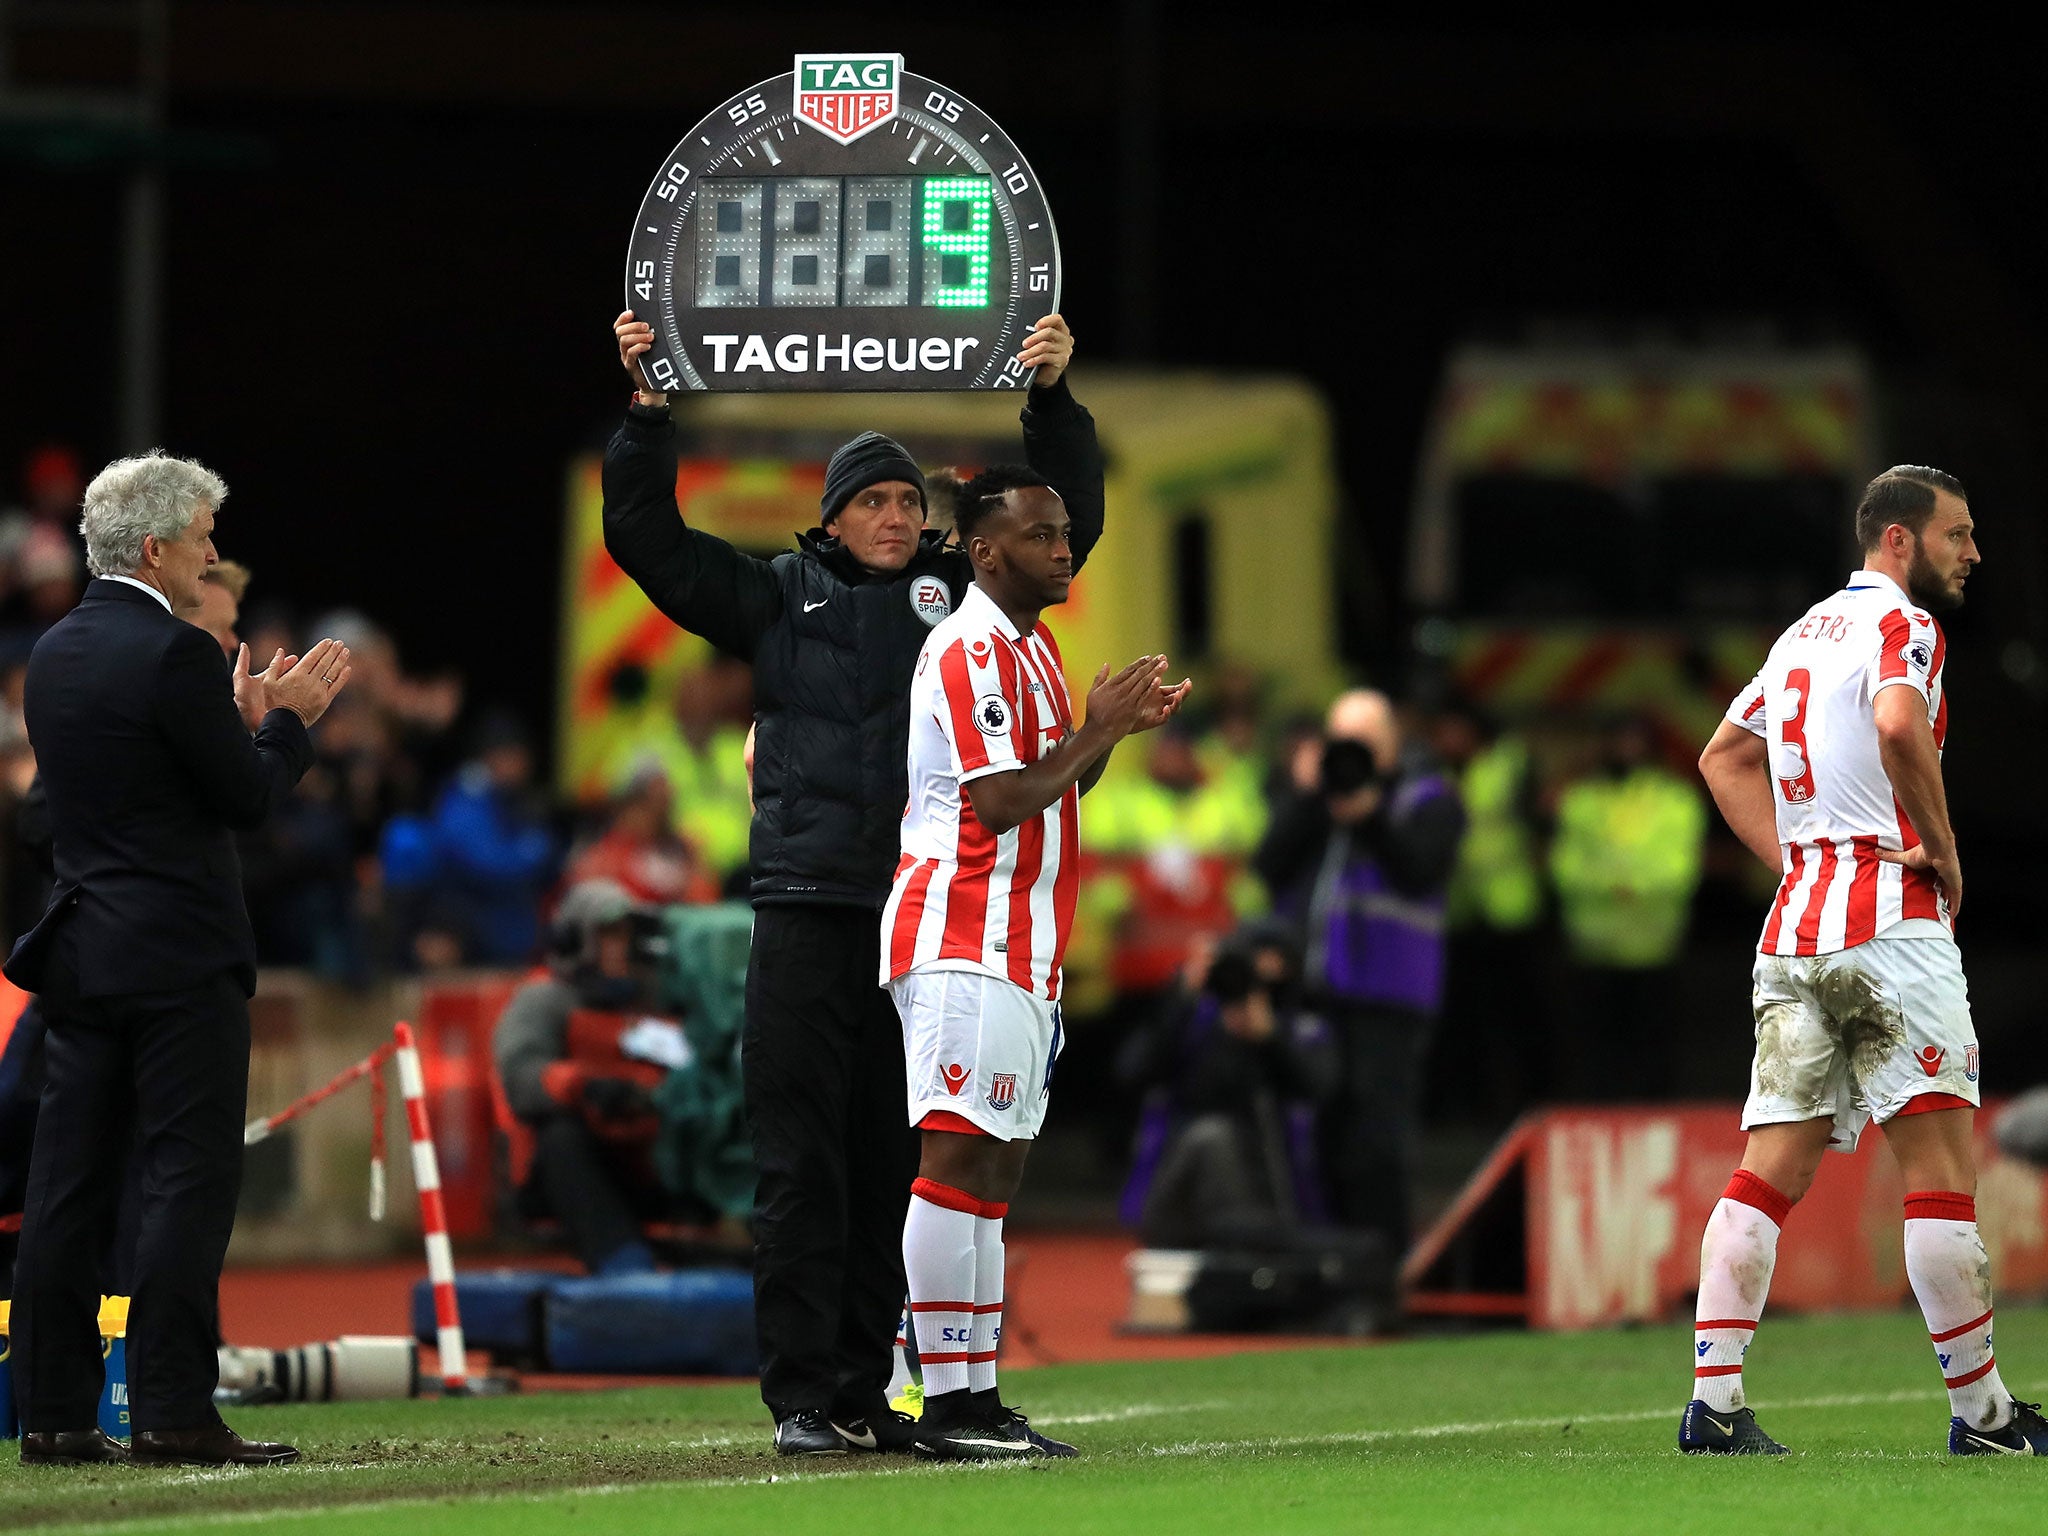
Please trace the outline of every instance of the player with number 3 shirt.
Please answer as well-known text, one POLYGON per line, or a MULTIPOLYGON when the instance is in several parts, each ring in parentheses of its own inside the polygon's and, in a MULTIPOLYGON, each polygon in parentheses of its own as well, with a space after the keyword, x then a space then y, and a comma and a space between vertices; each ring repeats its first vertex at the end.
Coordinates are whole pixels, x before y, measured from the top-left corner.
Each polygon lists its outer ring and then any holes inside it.
POLYGON ((1743 1160, 1709 1219, 1703 1239, 1694 1352, 1694 1394, 1682 1417, 1678 1444, 1685 1453, 1783 1454, 1746 1405, 1742 1371, 1767 1297, 1780 1231, 1829 1148, 1850 1152, 1874 1119, 1904 1174, 1904 1262, 1950 1396, 1949 1452, 1959 1455, 2048 1455, 2048 1420, 2005 1390, 1992 1353, 1991 1267, 1976 1225, 1974 1136, 1980 1062, 1954 930, 1963 884, 1940 771, 1948 720, 1943 674, 1947 645, 1933 610, 1956 608, 1979 557, 1962 484, 1939 470, 1901 465, 1869 483, 1855 516, 1865 566, 1784 632, 1705 750, 1700 767, 1729 826, 1782 878, 1764 925, 1754 972, 1755 1043, 1743 1160))
POLYGON ((1766 955, 1813 956, 1861 944, 1905 920, 1950 925, 1949 903, 1931 872, 1879 857, 1881 851, 1914 848, 1921 842, 1887 778, 1872 712, 1877 692, 1898 683, 1924 699, 1935 746, 1942 747, 1948 726, 1943 677, 1947 643, 1938 623, 1888 576, 1867 570, 1854 573, 1845 589, 1817 605, 1777 641, 1764 668, 1729 710, 1729 719, 1762 739, 1779 793, 1777 824, 1786 855, 1783 877, 1765 924, 1760 949, 1766 955))
POLYGON ((1003 1302, 1003 1221, 1046 1106, 1061 1039, 1060 961, 1072 924, 1078 871, 1079 803, 1122 736, 1159 726, 1179 708, 1190 684, 1164 685, 1164 657, 1142 657, 1114 676, 1099 672, 1078 730, 1057 644, 1039 614, 1066 599, 1074 568, 1062 498, 1030 469, 996 466, 967 481, 958 495, 957 534, 975 569, 975 585, 925 642, 910 691, 909 788, 897 874, 882 920, 882 974, 904 1023, 910 1122, 921 1130, 920 1168, 904 1230, 904 1258, 926 1396, 914 1449, 947 1460, 1075 1454, 1001 1403, 995 1385, 1003 1302))

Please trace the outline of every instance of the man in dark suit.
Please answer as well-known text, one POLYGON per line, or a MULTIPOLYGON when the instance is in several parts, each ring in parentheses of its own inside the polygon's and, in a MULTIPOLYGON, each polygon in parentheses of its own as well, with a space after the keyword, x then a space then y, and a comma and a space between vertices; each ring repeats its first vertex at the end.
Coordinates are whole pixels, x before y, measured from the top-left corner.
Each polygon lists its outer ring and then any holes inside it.
POLYGON ((38 996, 47 1025, 45 1086, 31 1161, 12 1319, 24 1465, 124 1460, 208 1464, 294 1461, 294 1448, 242 1441, 215 1414, 218 1283, 238 1194, 256 962, 232 833, 257 824, 286 796, 313 758, 307 731, 348 678, 348 650, 330 640, 252 674, 244 646, 230 673, 213 638, 175 615, 198 608, 224 483, 201 465, 155 453, 110 464, 87 489, 82 527, 93 577, 80 604, 37 642, 26 679, 25 715, 48 797, 56 878, 48 910, 6 961, 5 975, 38 996), (102 1377, 96 1284, 132 1139, 143 1173, 128 1336, 132 1453, 94 1428, 102 1377))

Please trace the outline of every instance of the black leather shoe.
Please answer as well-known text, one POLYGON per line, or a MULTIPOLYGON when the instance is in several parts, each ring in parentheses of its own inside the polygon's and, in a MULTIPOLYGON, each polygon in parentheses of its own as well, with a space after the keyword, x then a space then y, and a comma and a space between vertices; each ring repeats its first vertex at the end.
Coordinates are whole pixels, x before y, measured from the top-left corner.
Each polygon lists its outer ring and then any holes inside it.
POLYGON ((247 1441, 224 1425, 194 1430, 140 1430, 134 1434, 129 1459, 136 1464, 229 1465, 280 1465, 298 1461, 300 1453, 294 1446, 277 1443, 247 1441))
POLYGON ((774 1449, 778 1454, 789 1456, 846 1455, 849 1449, 845 1440, 829 1421, 824 1409, 806 1408, 797 1411, 778 1421, 774 1433, 774 1449))
POLYGON ((21 1440, 20 1461, 22 1465, 75 1465, 127 1463, 131 1459, 129 1449, 95 1427, 87 1430, 24 1433, 21 1440))

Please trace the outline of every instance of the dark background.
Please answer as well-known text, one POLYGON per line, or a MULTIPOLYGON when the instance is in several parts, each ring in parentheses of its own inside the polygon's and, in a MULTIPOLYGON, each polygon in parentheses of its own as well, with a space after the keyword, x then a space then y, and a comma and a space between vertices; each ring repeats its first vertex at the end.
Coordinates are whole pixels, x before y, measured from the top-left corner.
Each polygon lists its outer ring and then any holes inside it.
MULTIPOLYGON (((625 397, 611 342, 629 217, 666 151, 702 113, 807 49, 884 47, 990 110, 1031 158, 1058 214, 1082 372, 1095 360, 1295 371, 1326 390, 1337 420, 1352 554, 1344 574, 1347 655, 1379 676, 1398 672, 1410 625, 1395 584, 1421 427, 1446 352, 1458 342, 1565 324, 1718 336, 1765 324, 1783 341, 1848 340, 1877 364, 1887 458, 1941 464, 1969 483, 1987 562, 1953 627, 1955 820, 1985 879, 1972 890, 1985 927, 2030 944, 2048 835, 2037 790, 2048 621, 2037 494, 2048 346, 2039 296, 2048 266, 2037 206, 2042 114, 2030 59, 1957 29, 1478 30, 1337 24, 1270 6, 1039 3, 934 23, 928 9, 538 3, 170 0, 161 136, 63 125, 21 111, 22 94, 127 88, 138 77, 133 34, 12 0, 0 125, 0 478, 46 439, 76 443, 91 467, 125 449, 117 406, 122 188, 138 153, 166 164, 161 442, 217 466, 234 487, 219 544, 304 612, 355 603, 394 629, 413 668, 460 667, 476 698, 549 718, 563 475, 570 456, 601 441, 625 397)), ((1731 535, 1707 519, 1696 533, 1702 563, 1731 535)), ((1526 537, 1571 542, 1568 523, 1526 537)))

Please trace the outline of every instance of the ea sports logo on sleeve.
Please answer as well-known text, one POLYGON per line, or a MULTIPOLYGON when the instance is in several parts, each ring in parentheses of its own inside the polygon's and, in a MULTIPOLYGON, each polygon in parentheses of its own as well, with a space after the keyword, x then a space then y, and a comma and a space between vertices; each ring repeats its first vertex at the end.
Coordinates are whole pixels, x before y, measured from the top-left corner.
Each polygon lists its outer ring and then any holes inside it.
POLYGON ((929 627, 934 627, 950 615, 952 608, 950 593, 944 581, 935 576, 927 575, 914 579, 909 588, 909 602, 920 619, 929 627))
POLYGON ((900 54, 833 53, 795 56, 795 117, 843 145, 849 144, 895 116, 903 61, 900 54))

